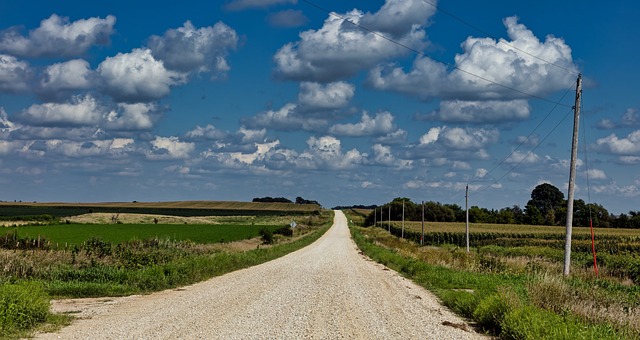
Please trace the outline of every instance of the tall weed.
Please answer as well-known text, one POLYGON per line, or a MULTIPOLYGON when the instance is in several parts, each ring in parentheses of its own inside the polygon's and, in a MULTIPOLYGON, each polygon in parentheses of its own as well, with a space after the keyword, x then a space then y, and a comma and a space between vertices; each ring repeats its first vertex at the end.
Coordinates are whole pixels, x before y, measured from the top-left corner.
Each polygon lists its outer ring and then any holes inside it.
POLYGON ((30 281, 25 281, 14 284, 8 283, 0 284, 0 336, 4 337, 18 333, 23 330, 29 329, 38 324, 45 321, 49 313, 49 299, 41 284, 30 281))

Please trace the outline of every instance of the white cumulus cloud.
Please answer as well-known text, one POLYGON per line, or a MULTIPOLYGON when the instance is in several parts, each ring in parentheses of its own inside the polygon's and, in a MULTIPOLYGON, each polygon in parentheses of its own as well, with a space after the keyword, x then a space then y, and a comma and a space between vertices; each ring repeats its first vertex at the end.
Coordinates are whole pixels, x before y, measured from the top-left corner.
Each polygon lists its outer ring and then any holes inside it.
POLYGON ((632 132, 624 138, 619 138, 616 134, 612 134, 606 137, 598 139, 595 144, 596 148, 605 152, 609 152, 614 154, 627 155, 635 155, 640 153, 640 129, 632 132))
POLYGON ((10 28, 6 30, 0 31, 0 51, 22 57, 62 57, 77 56, 83 54, 92 46, 98 44, 107 44, 112 33, 116 20, 115 16, 110 15, 103 19, 95 17, 70 22, 69 18, 52 14, 49 18, 42 20, 39 27, 29 32, 28 36, 24 36, 20 33, 18 28, 10 28))
POLYGON ((146 155, 149 160, 166 160, 185 159, 189 157, 190 153, 194 151, 195 147, 195 144, 190 142, 181 142, 178 137, 163 137, 157 136, 154 140, 150 141, 152 149, 147 151, 146 155))
POLYGON ((62 94, 76 90, 84 90, 92 88, 96 83, 96 74, 90 67, 89 63, 85 60, 81 59, 74 59, 68 61, 54 64, 47 67, 42 73, 39 84, 40 90, 45 97, 52 96, 50 97, 55 98, 62 94))
POLYGON ((74 96, 68 103, 55 103, 33 104, 19 114, 20 119, 31 125, 38 126, 71 126, 94 125, 100 122, 103 110, 96 99, 89 94, 84 96, 74 96))
POLYGON ((437 143, 446 147, 459 150, 479 149, 484 148, 498 141, 499 134, 498 130, 494 129, 472 128, 463 128, 442 126, 444 127, 436 127, 432 128, 420 138, 420 145, 427 145, 438 142, 437 143))
POLYGON ((424 116, 417 116, 418 119, 425 119, 453 123, 495 123, 513 121, 520 121, 528 119, 530 115, 531 108, 528 102, 524 100, 494 101, 496 100, 484 101, 447 100, 440 102, 440 108, 424 116))
POLYGON ((168 70, 164 67, 163 62, 154 58, 149 49, 135 49, 129 53, 118 53, 116 56, 105 59, 98 67, 97 71, 101 75, 105 85, 105 92, 111 96, 118 102, 146 102, 159 99, 169 94, 171 86, 183 83, 185 82, 185 75, 175 71, 168 70))
POLYGON ((269 128, 278 130, 289 131, 295 130, 316 131, 322 130, 328 125, 328 121, 326 119, 310 117, 305 117, 299 113, 299 107, 297 104, 289 103, 277 110, 268 110, 260 113, 248 119, 242 120, 246 125, 250 127, 259 129, 264 128, 269 128))
POLYGON ((377 136, 389 134, 397 130, 393 122, 394 118, 392 114, 388 112, 377 113, 375 117, 371 117, 365 112, 363 112, 360 122, 352 124, 351 123, 343 124, 336 124, 331 127, 329 131, 334 134, 344 136, 371 136, 375 135, 377 136))
POLYGON ((226 138, 227 134, 225 131, 221 130, 210 124, 209 124, 204 127, 197 126, 191 130, 186 133, 186 137, 190 139, 220 140, 226 138))
POLYGON ((540 162, 540 156, 532 152, 526 152, 514 151, 505 161, 505 163, 512 164, 535 164, 540 162))
POLYGON ((276 76, 286 79, 307 81, 330 82, 353 76, 358 72, 372 67, 382 61, 407 54, 407 49, 384 38, 379 35, 391 35, 399 44, 419 50, 426 45, 424 27, 428 18, 432 16, 435 10, 431 5, 419 0, 409 0, 403 1, 387 0, 379 12, 371 14, 356 9, 338 16, 330 15, 325 21, 323 27, 317 30, 310 30, 300 33, 300 41, 287 44, 280 48, 274 56, 276 76), (370 25, 376 33, 369 32, 344 21, 346 20, 357 24, 370 25))
POLYGON ((160 114, 156 103, 136 103, 132 104, 124 103, 119 103, 116 110, 111 111, 105 115, 106 127, 109 129, 123 131, 129 131, 150 130, 159 117, 160 114))
POLYGON ((28 82, 32 75, 32 71, 30 67, 26 62, 18 60, 16 57, 8 55, 0 54, 0 93, 4 92, 13 93, 24 91, 28 89, 28 82))
POLYGON ((297 166, 303 168, 315 169, 319 168, 338 169, 349 169, 361 164, 366 160, 367 154, 361 153, 355 148, 345 152, 342 151, 341 141, 335 137, 329 136, 316 137, 312 136, 307 141, 308 149, 301 153, 295 161, 297 166))
POLYGON ((470 37, 462 43, 463 53, 455 55, 455 70, 448 72, 446 66, 427 57, 419 56, 415 61, 411 70, 406 73, 402 68, 391 65, 375 67, 369 74, 369 83, 376 88, 408 94, 424 100, 439 97, 450 100, 457 99, 469 101, 486 100, 507 100, 528 98, 527 94, 543 96, 554 91, 571 87, 575 81, 575 76, 565 70, 569 69, 577 74, 577 68, 573 62, 570 47, 561 39, 550 35, 542 42, 526 26, 519 24, 517 17, 509 17, 504 20, 510 40, 501 39, 497 41, 491 38, 478 38, 470 37), (562 69, 548 63, 556 64, 566 68, 562 69))
POLYGON ((298 98, 299 104, 309 110, 327 110, 338 109, 346 106, 353 97, 355 93, 355 85, 340 81, 326 84, 325 85, 313 82, 302 82, 300 85, 300 91, 298 98))
POLYGON ((186 21, 181 28, 167 30, 163 36, 152 36, 149 40, 148 46, 156 59, 162 61, 167 69, 183 73, 194 72, 210 72, 215 77, 225 74, 230 68, 226 58, 229 52, 237 47, 238 39, 237 33, 229 26, 221 22, 209 27, 196 28, 190 21, 186 21))

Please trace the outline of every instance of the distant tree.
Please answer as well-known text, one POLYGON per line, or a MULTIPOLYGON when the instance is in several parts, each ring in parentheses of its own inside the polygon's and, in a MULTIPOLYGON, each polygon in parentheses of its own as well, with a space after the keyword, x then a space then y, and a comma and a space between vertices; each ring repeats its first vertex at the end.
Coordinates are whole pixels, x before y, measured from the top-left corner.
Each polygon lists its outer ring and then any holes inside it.
POLYGON ((466 220, 466 211, 460 206, 456 204, 444 204, 443 206, 448 209, 449 209, 454 213, 455 217, 455 221, 460 222, 465 222, 466 220))
POLYGON ((594 227, 607 228, 611 227, 611 216, 607 210, 602 205, 595 203, 591 203, 587 205, 590 211, 590 217, 592 218, 594 227))
POLYGON ((455 211, 450 207, 443 205, 438 202, 428 201, 430 202, 425 202, 425 221, 446 222, 453 222, 457 221, 456 211, 455 211))
POLYGON ((497 220, 496 222, 502 224, 516 224, 518 223, 516 219, 514 211, 510 208, 504 208, 498 211, 497 220))
MULTIPOLYGON (((543 183, 534 188, 531 194, 531 200, 527 203, 527 207, 531 206, 536 208, 544 222, 540 224, 554 225, 558 225, 558 220, 555 215, 560 211, 565 202, 563 193, 556 187, 548 183, 543 183)), ((536 215, 535 221, 539 217, 536 215)), ((531 213, 535 210, 530 209, 531 213)), ((533 216, 529 216, 530 220, 533 216)))
POLYGON ((274 197, 276 198, 268 197, 264 197, 260 198, 255 198, 251 201, 254 202, 273 203, 293 203, 292 201, 286 198, 282 197, 274 197))
POLYGON ((298 204, 310 204, 321 205, 316 201, 312 200, 308 200, 304 199, 301 197, 296 197, 295 203, 298 204))
POLYGON ((476 206, 472 206, 469 210, 469 221, 472 223, 492 223, 494 219, 491 212, 487 209, 485 208, 481 208, 476 206))
POLYGON ((496 219, 496 223, 509 224, 524 224, 526 220, 526 217, 523 210, 517 205, 512 206, 514 207, 508 208, 503 208, 498 211, 496 219))
POLYGON ((630 215, 628 223, 628 228, 632 228, 636 229, 640 228, 640 211, 629 211, 629 215, 630 215))
POLYGON ((525 217, 526 215, 525 223, 535 225, 541 225, 545 224, 545 220, 542 214, 538 208, 530 201, 526 206, 525 209, 525 217))
POLYGON ((331 208, 333 210, 339 210, 358 209, 365 209, 370 210, 375 209, 379 206, 375 205, 364 205, 358 204, 358 205, 338 206, 331 208))

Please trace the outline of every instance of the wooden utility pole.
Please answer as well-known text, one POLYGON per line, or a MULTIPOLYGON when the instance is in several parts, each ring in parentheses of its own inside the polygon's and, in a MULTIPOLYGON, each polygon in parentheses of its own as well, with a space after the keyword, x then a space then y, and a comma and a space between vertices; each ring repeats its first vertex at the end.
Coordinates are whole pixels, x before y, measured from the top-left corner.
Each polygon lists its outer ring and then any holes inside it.
POLYGON ((389 208, 388 224, 388 231, 390 234, 390 226, 391 224, 390 225, 391 218, 390 220, 391 214, 391 205, 390 203, 389 208))
POLYGON ((403 199, 402 212, 402 232, 401 237, 403 240, 404 236, 404 221, 405 207, 405 203, 403 199))
POLYGON ((377 225, 377 208, 374 208, 374 227, 378 226, 377 225))
POLYGON ((571 254, 571 248, 572 226, 574 202, 574 195, 575 179, 577 155, 578 143, 580 106, 582 90, 582 82, 581 75, 578 75, 576 89, 574 112, 574 120, 570 169, 568 192, 567 212, 565 245, 564 268, 564 276, 568 276, 570 272, 571 254))
POLYGON ((422 208, 422 228, 421 245, 425 244, 424 243, 424 211, 425 213, 424 205, 424 201, 421 202, 422 208))
POLYGON ((466 186, 465 202, 466 208, 466 252, 468 253, 470 252, 469 245, 469 217, 468 198, 468 183, 466 186))

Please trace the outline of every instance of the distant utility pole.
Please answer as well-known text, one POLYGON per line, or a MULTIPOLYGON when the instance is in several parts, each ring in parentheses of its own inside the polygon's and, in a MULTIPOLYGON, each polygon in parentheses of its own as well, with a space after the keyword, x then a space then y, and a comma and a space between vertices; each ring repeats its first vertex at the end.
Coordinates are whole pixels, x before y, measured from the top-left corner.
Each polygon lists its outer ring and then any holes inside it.
POLYGON ((404 222, 405 206, 405 202, 403 199, 402 212, 402 230, 401 237, 403 240, 404 236, 404 222))
POLYGON ((391 218, 390 220, 391 214, 391 205, 390 203, 389 208, 388 224, 388 231, 390 234, 390 226, 391 224, 390 225, 391 218))
POLYGON ((576 89, 574 112, 574 120, 572 146, 570 165, 570 170, 568 192, 567 212, 565 245, 564 268, 564 276, 568 276, 570 272, 571 252, 572 222, 573 218, 574 198, 574 191, 576 166, 578 143, 580 106, 582 90, 582 82, 581 75, 578 75, 576 89))
POLYGON ((465 202, 466 206, 466 252, 468 253, 470 252, 469 245, 469 217, 468 198, 469 195, 468 190, 468 183, 466 186, 465 202))
POLYGON ((421 202, 422 208, 422 232, 421 241, 421 245, 424 245, 424 201, 421 202))
POLYGON ((378 226, 377 225, 377 208, 374 208, 374 227, 378 226))

